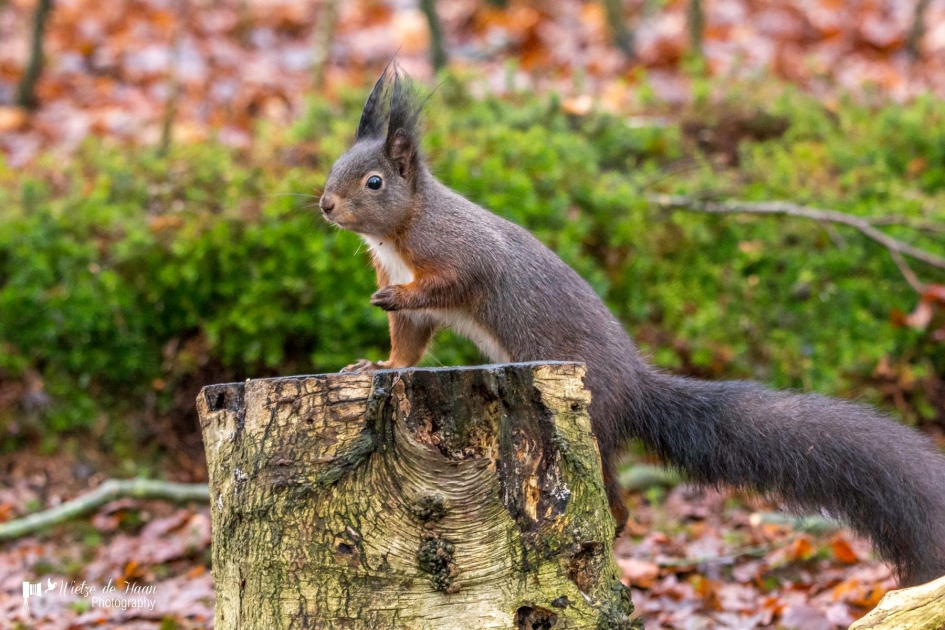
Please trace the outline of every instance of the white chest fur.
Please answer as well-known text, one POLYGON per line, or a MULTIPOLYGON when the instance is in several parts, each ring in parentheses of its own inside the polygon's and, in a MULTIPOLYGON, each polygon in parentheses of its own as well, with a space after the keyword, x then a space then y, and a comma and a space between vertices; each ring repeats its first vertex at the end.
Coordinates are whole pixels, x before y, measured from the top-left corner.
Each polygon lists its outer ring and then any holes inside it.
MULTIPOLYGON (((439 326, 451 328, 456 333, 469 339, 491 360, 497 362, 510 362, 510 356, 494 336, 467 313, 457 309, 425 309, 420 311, 404 312, 409 316, 417 318, 432 319, 439 326)), ((392 243, 383 241, 369 236, 361 236, 374 255, 376 260, 389 277, 390 284, 407 284, 414 280, 414 272, 398 253, 392 243)))
POLYGON ((370 236, 361 236, 372 252, 375 258, 389 277, 390 284, 406 284, 413 281, 414 275, 413 271, 401 257, 392 243, 383 241, 370 236))

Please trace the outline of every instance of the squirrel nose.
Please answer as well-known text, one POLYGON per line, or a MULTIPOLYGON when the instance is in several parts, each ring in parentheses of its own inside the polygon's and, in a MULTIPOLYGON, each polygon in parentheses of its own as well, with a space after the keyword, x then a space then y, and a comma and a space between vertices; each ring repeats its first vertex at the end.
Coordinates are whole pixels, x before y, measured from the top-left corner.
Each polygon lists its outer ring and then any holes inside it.
POLYGON ((319 205, 323 212, 329 214, 334 210, 335 206, 335 202, 334 198, 330 195, 322 195, 319 201, 319 205))

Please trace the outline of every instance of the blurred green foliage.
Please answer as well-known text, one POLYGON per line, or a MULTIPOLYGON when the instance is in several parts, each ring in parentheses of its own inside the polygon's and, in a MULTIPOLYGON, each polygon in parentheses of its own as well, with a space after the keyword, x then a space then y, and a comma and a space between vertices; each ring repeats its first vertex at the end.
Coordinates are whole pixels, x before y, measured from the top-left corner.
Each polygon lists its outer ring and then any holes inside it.
MULTIPOLYGON (((862 215, 899 214, 941 221, 945 183, 945 105, 930 98, 905 106, 866 107, 845 102, 830 108, 798 94, 783 91, 773 97, 748 87, 710 106, 702 103, 681 114, 655 107, 653 119, 629 121, 604 114, 569 115, 556 97, 509 96, 476 100, 452 80, 429 103, 425 146, 433 171, 452 188, 533 231, 594 285, 657 365, 705 377, 755 377, 771 384, 880 401, 893 379, 910 421, 938 414, 935 392, 945 361, 944 350, 923 332, 893 325, 892 312, 912 310, 917 299, 883 249, 845 228, 829 228, 799 219, 706 215, 658 210, 645 197, 657 192, 752 199, 786 199, 862 215), (757 132, 758 112, 782 126, 772 138, 757 132), (882 379, 874 372, 886 357, 882 379)), ((374 287, 373 273, 357 237, 326 226, 313 206, 332 160, 348 147, 364 95, 352 93, 337 103, 314 102, 291 130, 264 126, 253 150, 236 150, 214 142, 177 148, 165 159, 151 151, 91 143, 67 165, 52 157, 22 172, 0 166, 0 383, 41 382, 51 399, 39 412, 23 414, 22 397, 0 408, 0 421, 30 424, 45 436, 122 424, 149 405, 156 413, 172 411, 182 391, 207 378, 232 378, 335 370, 359 357, 384 358, 388 347, 386 316, 367 302, 374 287)), ((480 360, 471 345, 442 332, 426 362, 452 364, 480 360)), ((921 235, 890 231, 939 252, 921 235)))

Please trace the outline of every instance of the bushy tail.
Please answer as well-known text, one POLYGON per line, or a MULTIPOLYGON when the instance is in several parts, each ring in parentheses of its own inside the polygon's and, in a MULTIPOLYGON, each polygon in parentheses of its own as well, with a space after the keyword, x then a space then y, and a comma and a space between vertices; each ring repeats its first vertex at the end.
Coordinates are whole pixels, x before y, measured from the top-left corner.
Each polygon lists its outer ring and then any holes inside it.
POLYGON ((895 564, 903 583, 920 583, 945 575, 945 458, 922 436, 867 407, 817 395, 773 391, 753 382, 710 382, 648 372, 640 377, 632 405, 631 430, 666 462, 678 468, 694 480, 712 484, 729 484, 781 499, 797 510, 829 513, 871 539, 882 557, 895 564))

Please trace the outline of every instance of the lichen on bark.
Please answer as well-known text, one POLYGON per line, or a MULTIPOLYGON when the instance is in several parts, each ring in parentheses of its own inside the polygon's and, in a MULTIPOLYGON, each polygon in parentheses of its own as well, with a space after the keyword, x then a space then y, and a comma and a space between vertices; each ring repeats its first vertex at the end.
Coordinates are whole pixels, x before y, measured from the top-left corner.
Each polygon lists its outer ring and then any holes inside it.
POLYGON ((583 385, 584 365, 569 363, 534 363, 447 369, 420 369, 268 379, 206 387, 197 398, 209 466, 213 525, 213 568, 217 594, 216 629, 325 628, 631 628, 629 594, 619 581, 612 557, 613 526, 601 478, 599 456, 586 411, 591 397, 583 385))

